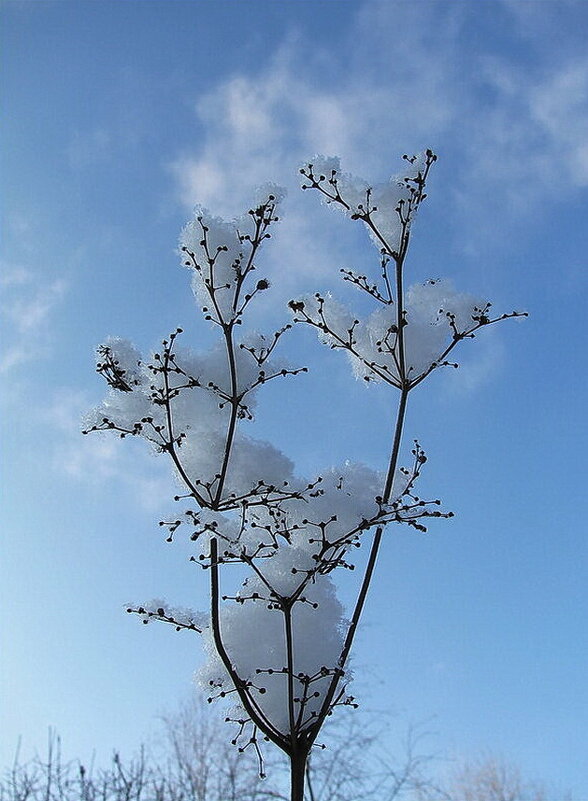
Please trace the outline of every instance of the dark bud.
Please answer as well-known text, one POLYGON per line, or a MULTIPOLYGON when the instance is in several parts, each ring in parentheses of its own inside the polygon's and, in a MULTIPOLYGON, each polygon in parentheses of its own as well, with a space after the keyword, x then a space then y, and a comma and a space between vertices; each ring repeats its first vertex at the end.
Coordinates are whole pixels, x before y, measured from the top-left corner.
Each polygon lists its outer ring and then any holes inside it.
POLYGON ((267 290, 270 286, 269 282, 265 279, 260 279, 257 283, 256 289, 259 291, 267 290))

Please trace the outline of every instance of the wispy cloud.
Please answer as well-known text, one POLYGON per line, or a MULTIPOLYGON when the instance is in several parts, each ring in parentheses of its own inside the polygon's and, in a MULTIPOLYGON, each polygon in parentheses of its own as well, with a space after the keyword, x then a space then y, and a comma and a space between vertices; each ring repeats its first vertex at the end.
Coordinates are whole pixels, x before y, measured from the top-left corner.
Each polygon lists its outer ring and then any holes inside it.
POLYGON ((508 220, 529 219, 543 208, 545 213, 588 185, 588 59, 583 57, 572 60, 563 57, 557 67, 548 72, 538 69, 532 74, 495 56, 483 56, 479 61, 480 76, 486 89, 494 98, 493 102, 482 105, 477 112, 477 122, 465 126, 469 139, 463 146, 464 157, 455 191, 458 208, 468 211, 472 220, 472 204, 478 211, 478 236, 482 235, 496 225, 508 228, 508 220))
MULTIPOLYGON (((236 74, 199 98, 194 111, 206 134, 197 150, 180 154, 170 166, 181 202, 189 209, 197 202, 228 219, 248 208, 254 187, 270 179, 288 188, 287 224, 280 228, 272 245, 272 263, 279 265, 282 298, 273 298, 274 305, 313 287, 322 289, 326 278, 348 264, 350 245, 359 233, 350 226, 338 226, 333 218, 325 226, 325 213, 316 198, 308 199, 299 190, 298 166, 316 153, 341 154, 345 168, 378 180, 401 169, 401 152, 422 149, 443 134, 454 107, 451 70, 444 73, 432 70, 436 58, 446 62, 447 41, 432 49, 419 32, 418 19, 413 19, 402 45, 411 59, 399 59, 403 79, 389 80, 395 64, 384 39, 376 48, 385 67, 379 71, 369 51, 372 42, 366 39, 359 49, 353 43, 358 31, 352 31, 341 49, 355 54, 355 63, 341 72, 336 47, 333 52, 311 47, 295 34, 277 48, 256 74, 236 74), (318 68, 336 77, 323 83, 315 80, 318 68)), ((367 38, 379 35, 381 14, 386 15, 386 5, 371 4, 356 23, 367 38)), ((447 36, 453 38, 453 22, 447 36)))
POLYGON ((2 277, 0 281, 0 311, 3 321, 4 337, 4 346, 0 361, 0 374, 6 373, 15 369, 27 362, 44 358, 51 350, 52 344, 51 327, 54 314, 63 300, 68 288, 67 282, 61 278, 55 278, 49 281, 28 267, 4 263, 2 267, 2 277))
MULTIPOLYGON (((198 99, 195 111, 206 135, 198 151, 180 154, 172 166, 181 200, 189 207, 199 200, 225 216, 237 213, 254 185, 267 178, 292 184, 295 164, 317 152, 341 155, 346 166, 372 180, 394 171, 397 155, 430 146, 441 151, 451 182, 450 202, 459 216, 461 230, 465 221, 479 236, 522 216, 529 218, 558 188, 559 196, 588 185, 588 60, 579 53, 562 50, 547 63, 541 57, 540 44, 529 44, 534 57, 512 62, 499 50, 491 34, 476 47, 469 42, 468 15, 476 13, 464 4, 392 3, 377 1, 360 5, 354 28, 327 51, 293 36, 273 53, 256 74, 235 75, 198 99), (331 76, 319 82, 318 73, 331 76)), ((495 5, 497 18, 503 13, 511 35, 531 38, 527 19, 510 13, 509 3, 495 5)), ((535 15, 550 14, 532 3, 535 15)))
POLYGON ((548 147, 560 155, 560 163, 567 170, 570 182, 580 187, 588 187, 588 58, 584 57, 562 65, 558 72, 531 90, 529 102, 529 115, 542 129, 549 142, 548 147))
MULTIPOLYGON (((110 484, 116 488, 117 493, 126 494, 145 511, 151 513, 160 512, 169 507, 168 498, 174 494, 174 486, 165 460, 136 460, 128 442, 122 443, 108 432, 83 436, 81 432, 83 415, 88 412, 92 404, 88 394, 79 390, 63 387, 55 391, 42 410, 37 410, 37 416, 51 431, 49 454, 52 469, 62 475, 77 482, 91 486, 110 484)), ((140 448, 144 443, 132 443, 140 448)))
MULTIPOLYGON (((534 26, 507 3, 496 3, 491 30, 473 45, 470 38, 475 10, 465 4, 397 3, 374 0, 359 5, 354 27, 325 49, 294 34, 276 49, 256 73, 235 74, 198 98, 194 111, 205 134, 196 150, 182 153, 171 166, 179 198, 187 208, 199 202, 227 218, 239 213, 248 205, 253 187, 268 179, 288 185, 287 222, 272 245, 272 262, 279 265, 283 297, 310 290, 335 275, 355 251, 349 225, 337 228, 297 189, 296 165, 318 152, 340 155, 345 168, 376 181, 398 169, 400 156, 429 146, 438 151, 445 190, 445 220, 457 250, 472 257, 491 246, 494 253, 509 245, 509 232, 547 217, 554 203, 563 203, 588 185, 588 60, 582 51, 549 48, 549 62, 541 51, 551 11, 532 4, 533 13, 546 18, 534 26), (495 35, 501 23, 508 27, 508 36, 518 38, 525 53, 518 59, 511 48, 501 49, 495 35)), ((463 370, 457 384, 467 391, 486 382, 501 361, 500 340, 493 337, 477 360, 475 369, 463 370)))
POLYGON ((255 74, 235 75, 199 98, 194 110, 207 135, 197 151, 180 154, 171 166, 176 178, 181 199, 190 208, 197 200, 227 215, 235 214, 259 180, 270 179, 293 185, 297 164, 317 152, 340 155, 350 170, 367 172, 372 179, 381 178, 382 171, 392 173, 401 152, 434 144, 455 114, 454 68, 446 54, 453 36, 433 47, 419 33, 418 20, 411 20, 412 29, 405 29, 402 40, 396 40, 397 60, 390 51, 390 43, 382 41, 373 49, 370 39, 377 36, 386 7, 369 3, 370 15, 365 10, 358 21, 360 48, 367 58, 355 58, 357 63, 340 71, 338 55, 310 48, 295 35, 269 55, 267 64, 255 74), (319 68, 337 76, 333 81, 317 82, 315 73, 319 68))

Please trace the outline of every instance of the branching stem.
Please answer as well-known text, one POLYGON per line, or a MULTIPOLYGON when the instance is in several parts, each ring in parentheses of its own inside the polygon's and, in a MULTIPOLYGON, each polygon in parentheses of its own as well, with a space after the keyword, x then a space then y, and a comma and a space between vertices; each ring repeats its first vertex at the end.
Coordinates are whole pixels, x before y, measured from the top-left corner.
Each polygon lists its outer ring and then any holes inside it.
POLYGON ((170 352, 166 347, 163 368, 165 408, 167 426, 168 428, 168 439, 167 450, 171 457, 177 470, 184 482, 199 504, 203 507, 207 505, 205 500, 187 474, 175 449, 175 440, 173 430, 173 421, 170 398, 169 369, 170 352))
POLYGON ((214 536, 210 541, 211 551, 210 557, 211 561, 211 620, 215 647, 226 669, 246 711, 265 736, 284 751, 288 752, 288 746, 282 734, 272 726, 258 705, 247 690, 246 683, 240 678, 224 645, 220 624, 219 607, 220 599, 219 594, 218 553, 218 545, 217 540, 214 536))

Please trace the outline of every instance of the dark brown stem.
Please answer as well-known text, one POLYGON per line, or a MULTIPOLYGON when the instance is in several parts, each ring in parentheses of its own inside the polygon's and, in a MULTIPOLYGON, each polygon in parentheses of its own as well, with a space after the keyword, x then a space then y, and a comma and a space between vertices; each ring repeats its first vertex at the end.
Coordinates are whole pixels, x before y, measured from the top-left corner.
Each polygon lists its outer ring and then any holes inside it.
POLYGON ((398 362, 399 380, 405 393, 406 381, 405 350, 404 345, 404 327, 405 321, 404 316, 405 312, 403 298, 403 275, 404 259, 406 255, 409 239, 409 231, 406 230, 402 238, 401 254, 396 258, 396 278, 397 304, 396 308, 397 314, 397 340, 398 362))
MULTIPOLYGON (((392 448, 382 499, 383 504, 388 504, 393 488, 394 476, 397 468, 410 385, 406 376, 404 338, 404 314, 403 269, 410 239, 409 221, 398 211, 402 229, 399 252, 395 254, 368 217, 368 223, 383 244, 384 250, 394 260, 396 267, 396 293, 398 366, 401 394, 396 419, 392 448)), ((316 721, 312 727, 310 739, 314 741, 330 710, 340 681, 344 674, 345 668, 363 610, 371 582, 381 543, 384 526, 380 525, 376 529, 363 579, 342 650, 339 659, 337 669, 333 676, 316 721)))
POLYGON ((409 391, 409 388, 405 388, 401 393, 398 409, 393 441, 391 454, 382 499, 384 505, 389 503, 393 487, 394 478, 397 468, 402 436, 403 427, 406 414, 406 409, 409 391))

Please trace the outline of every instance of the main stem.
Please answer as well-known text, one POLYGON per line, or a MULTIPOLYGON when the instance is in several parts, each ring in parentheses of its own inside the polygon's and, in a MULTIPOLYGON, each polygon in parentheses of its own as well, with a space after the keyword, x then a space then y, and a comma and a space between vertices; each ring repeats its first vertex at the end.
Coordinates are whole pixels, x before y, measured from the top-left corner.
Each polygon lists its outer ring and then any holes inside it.
POLYGON ((291 786, 290 801, 303 801, 304 797, 304 791, 306 771, 307 752, 294 753, 290 756, 291 786))

